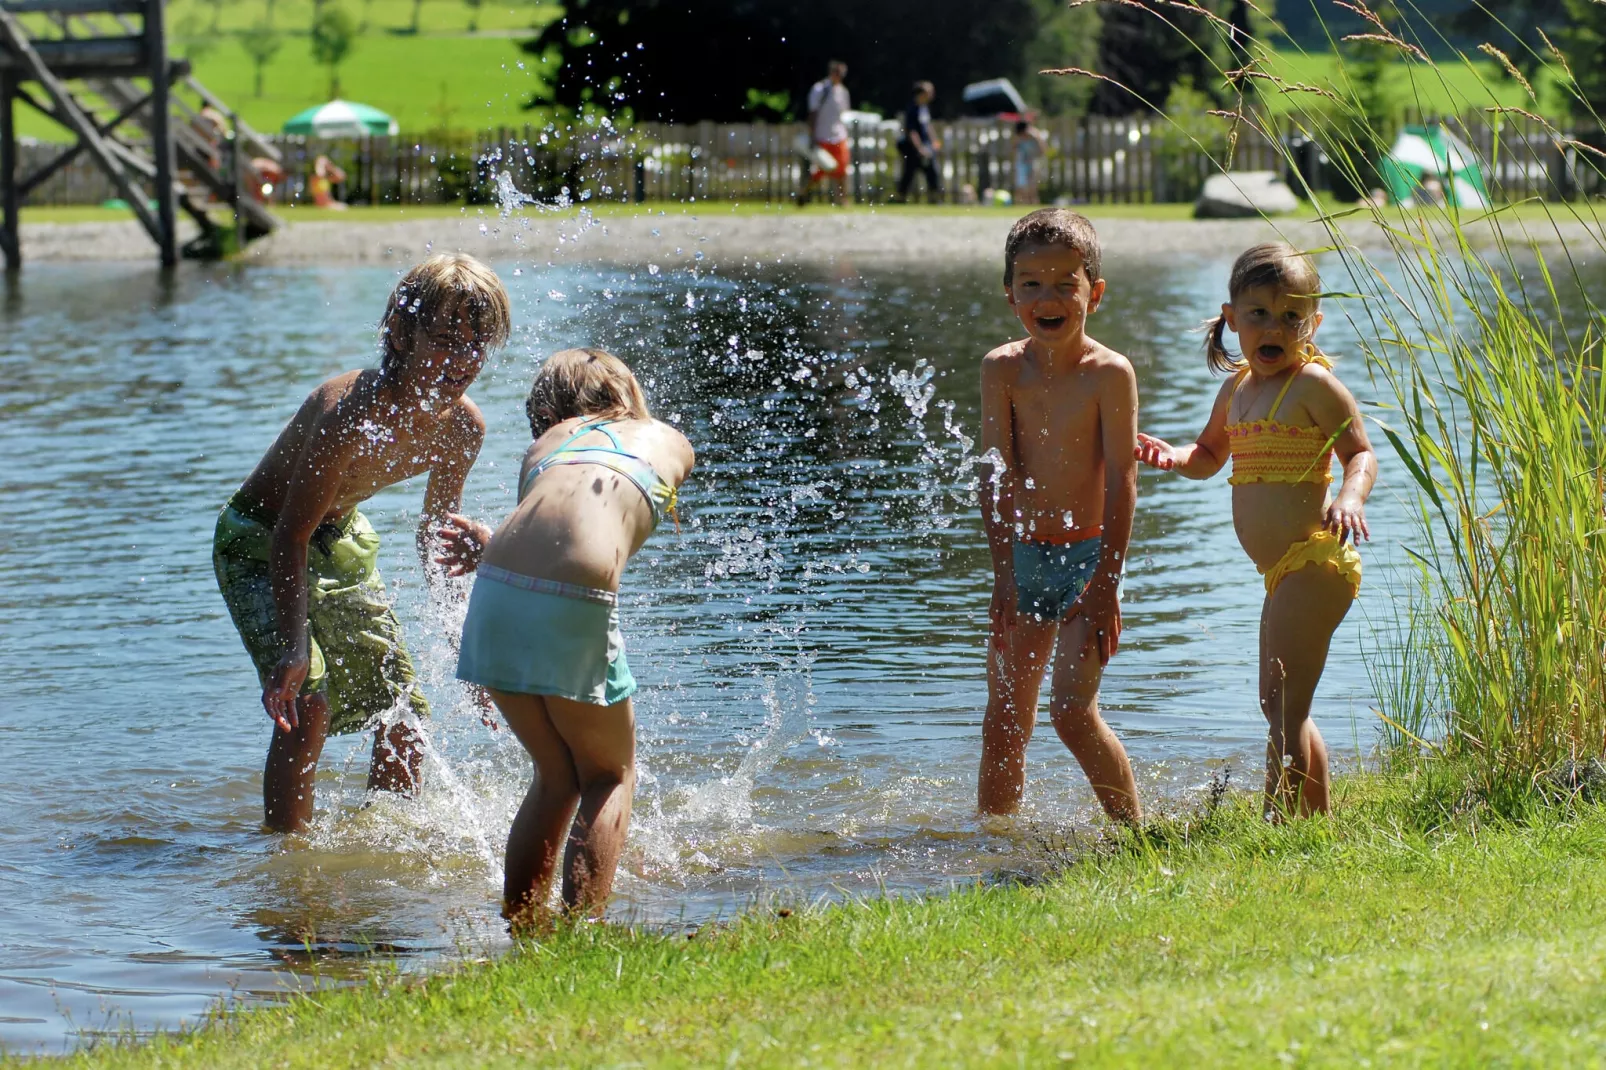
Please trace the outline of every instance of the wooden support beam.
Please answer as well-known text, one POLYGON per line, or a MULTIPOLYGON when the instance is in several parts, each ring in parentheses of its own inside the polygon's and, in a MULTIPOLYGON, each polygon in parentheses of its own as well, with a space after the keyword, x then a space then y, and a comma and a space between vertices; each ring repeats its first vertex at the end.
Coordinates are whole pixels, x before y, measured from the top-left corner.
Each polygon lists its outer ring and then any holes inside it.
MULTIPOLYGON (((84 152, 84 144, 80 141, 62 152, 18 184, 19 195, 24 198, 84 152)), ((146 94, 133 103, 127 106, 114 118, 98 127, 101 134, 108 134, 127 121, 150 101, 150 95, 146 94)))
POLYGON ((151 99, 148 128, 151 133, 156 172, 154 190, 161 233, 158 241, 162 266, 171 267, 178 263, 178 251, 174 175, 175 166, 173 142, 170 133, 170 111, 164 30, 164 0, 148 0, 144 16, 145 41, 150 69, 151 99))
MULTIPOLYGON (((41 59, 15 17, 4 11, 0 12, 0 52, 7 48, 21 64, 28 77, 38 82, 50 98, 59 119, 81 139, 112 180, 146 230, 159 245, 164 244, 160 225, 150 212, 143 192, 129 178, 110 148, 107 140, 77 105, 63 84, 41 59)), ((166 196, 171 205, 171 185, 166 196)))
MULTIPOLYGON (((74 38, 27 41, 30 49, 58 79, 99 76, 144 76, 149 68, 146 47, 143 37, 106 37, 102 38, 74 38)), ((0 70, 16 71, 25 79, 33 78, 32 71, 16 51, 0 47, 0 70)), ((0 9, 0 18, 8 19, 25 41, 26 36, 8 12, 0 9)))
POLYGON ((140 14, 144 7, 143 0, 0 0, 0 9, 13 14, 31 14, 35 13, 69 15, 100 14, 140 14))
MULTIPOLYGON (((154 179, 155 171, 154 164, 126 145, 109 136, 104 138, 104 146, 114 158, 139 175, 141 179, 149 181, 154 179)), ((50 104, 40 101, 27 90, 19 85, 16 90, 16 98, 21 100, 42 115, 61 125, 70 129, 70 124, 63 114, 50 104)))
POLYGON ((14 106, 15 80, 8 74, 0 73, 0 253, 4 259, 6 272, 14 272, 20 269, 21 263, 19 207, 19 198, 16 181, 17 160, 14 106))

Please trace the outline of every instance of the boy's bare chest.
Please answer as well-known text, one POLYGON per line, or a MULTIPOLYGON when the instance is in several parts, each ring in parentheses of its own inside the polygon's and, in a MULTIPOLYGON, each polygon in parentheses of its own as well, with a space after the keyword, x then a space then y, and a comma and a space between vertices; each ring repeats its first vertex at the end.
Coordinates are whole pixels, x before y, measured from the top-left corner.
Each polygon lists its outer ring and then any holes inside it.
POLYGON ((402 428, 370 422, 358 425, 358 441, 342 480, 342 496, 365 496, 383 488, 427 472, 444 460, 442 452, 444 436, 433 428, 418 429, 402 428))
POLYGON ((1015 436, 1018 447, 1035 453, 1044 450, 1087 450, 1098 442, 1100 425, 1097 397, 1090 391, 1069 388, 1052 392, 1044 391, 1022 392, 1013 399, 1015 436))

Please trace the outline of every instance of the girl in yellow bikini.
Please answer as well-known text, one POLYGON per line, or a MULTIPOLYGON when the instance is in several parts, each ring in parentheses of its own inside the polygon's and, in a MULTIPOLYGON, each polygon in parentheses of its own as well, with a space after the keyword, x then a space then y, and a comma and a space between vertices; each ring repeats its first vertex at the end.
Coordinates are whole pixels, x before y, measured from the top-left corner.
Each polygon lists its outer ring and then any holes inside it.
POLYGON ((1311 259, 1284 243, 1267 243, 1250 248, 1236 260, 1229 284, 1230 300, 1209 327, 1207 354, 1211 369, 1231 374, 1219 392, 1206 427, 1191 446, 1175 446, 1140 432, 1136 454, 1143 463, 1195 479, 1208 479, 1232 459, 1233 519, 1239 541, 1266 581, 1260 636, 1260 702, 1269 727, 1266 803, 1268 817, 1328 811, 1330 804, 1328 754, 1309 712, 1333 634, 1359 590, 1362 569, 1355 538, 1369 538, 1363 507, 1376 478, 1376 461, 1351 394, 1332 372, 1332 362, 1312 344, 1322 317, 1319 307, 1320 280, 1311 259), (1330 465, 1335 452, 1344 470, 1341 491, 1332 497, 1330 465), (1224 349, 1225 329, 1237 333, 1243 354, 1235 359, 1224 349))

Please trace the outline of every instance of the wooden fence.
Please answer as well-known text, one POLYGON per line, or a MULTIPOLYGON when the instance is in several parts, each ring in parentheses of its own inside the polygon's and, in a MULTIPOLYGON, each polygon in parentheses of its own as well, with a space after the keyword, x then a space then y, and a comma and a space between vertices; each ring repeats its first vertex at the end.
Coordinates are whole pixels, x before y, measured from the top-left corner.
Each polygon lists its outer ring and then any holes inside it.
MULTIPOLYGON (((306 179, 317 156, 327 155, 347 172, 340 196, 353 204, 501 203, 521 195, 543 201, 713 201, 782 202, 796 197, 806 177, 807 145, 801 124, 704 124, 641 123, 622 133, 596 127, 558 138, 536 127, 506 128, 474 134, 331 141, 277 137, 290 178, 270 196, 277 203, 295 203, 307 196, 306 179)), ((1037 199, 1089 203, 1190 202, 1215 164, 1162 118, 1063 117, 1040 122, 1047 148, 1032 175, 1037 199)), ((1449 124, 1477 154, 1496 199, 1561 198, 1604 191, 1597 171, 1530 118, 1479 113, 1449 124)), ((1010 125, 966 121, 935 125, 942 202, 975 200, 990 190, 1008 190, 1020 200, 1010 125)), ((848 193, 858 203, 882 203, 894 195, 902 165, 896 121, 853 125, 848 193)), ((1299 171, 1305 182, 1322 191, 1341 184, 1322 163, 1320 148, 1282 130, 1269 137, 1245 128, 1229 161, 1235 170, 1299 171)), ((97 204, 115 195, 99 171, 81 157, 30 196, 32 204, 97 204)), ((60 151, 55 145, 22 145, 22 171, 60 151)), ((926 197, 923 177, 915 182, 916 197, 926 197)))

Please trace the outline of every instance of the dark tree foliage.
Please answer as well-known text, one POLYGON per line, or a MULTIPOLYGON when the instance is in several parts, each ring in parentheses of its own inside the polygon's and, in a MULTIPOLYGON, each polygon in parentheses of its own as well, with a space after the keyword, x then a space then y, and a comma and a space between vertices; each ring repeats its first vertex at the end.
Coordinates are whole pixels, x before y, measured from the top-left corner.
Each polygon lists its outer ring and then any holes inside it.
MULTIPOLYGON (((989 77, 1012 77, 1030 99, 1065 104, 1065 89, 1033 86, 1033 60, 1043 62, 1040 38, 1063 39, 1068 25, 1097 26, 1097 15, 1070 24, 1056 0, 807 0, 569 0, 565 15, 521 47, 549 63, 552 103, 572 109, 595 105, 611 112, 629 108, 640 119, 736 121, 802 116, 807 88, 824 74, 827 61, 839 58, 849 65, 848 84, 856 106, 871 105, 891 114, 906 102, 912 81, 925 78, 937 83, 936 115, 957 114, 962 85, 989 77)), ((1054 62, 1076 63, 1075 55, 1054 62)))
MULTIPOLYGON (((1121 115, 1163 106, 1172 86, 1185 78, 1216 101, 1224 100, 1227 88, 1220 72, 1236 67, 1224 27, 1201 14, 1193 14, 1178 7, 1141 0, 1146 6, 1128 3, 1105 5, 1098 47, 1097 71, 1120 85, 1099 82, 1093 93, 1092 111, 1106 115, 1121 115)), ((1230 3, 1208 5, 1224 20, 1230 13, 1230 3)))
MULTIPOLYGON (((1561 31, 1558 43, 1568 58, 1569 66, 1576 81, 1567 99, 1571 113, 1583 126, 1583 141, 1606 150, 1606 4, 1590 0, 1567 0, 1568 25, 1561 31)), ((1605 169, 1598 157, 1593 157, 1586 163, 1597 172, 1605 169)))
POLYGON ((1567 0, 1477 0, 1447 19, 1444 26, 1451 38, 1464 38, 1475 43, 1490 42, 1505 51, 1517 67, 1531 79, 1549 57, 1545 46, 1537 31, 1544 30, 1554 41, 1558 31, 1566 27, 1569 20, 1567 0))

